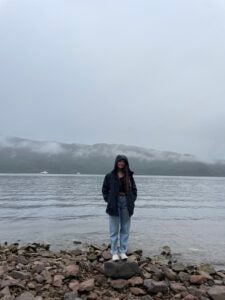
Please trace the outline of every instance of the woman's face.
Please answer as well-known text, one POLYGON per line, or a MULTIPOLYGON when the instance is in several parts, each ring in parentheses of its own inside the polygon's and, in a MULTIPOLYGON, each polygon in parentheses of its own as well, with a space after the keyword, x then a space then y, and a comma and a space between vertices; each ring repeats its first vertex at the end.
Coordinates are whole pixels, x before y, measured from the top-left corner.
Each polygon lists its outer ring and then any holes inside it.
POLYGON ((117 166, 119 169, 123 169, 124 168, 126 163, 125 162, 124 160, 120 160, 117 162, 117 166))

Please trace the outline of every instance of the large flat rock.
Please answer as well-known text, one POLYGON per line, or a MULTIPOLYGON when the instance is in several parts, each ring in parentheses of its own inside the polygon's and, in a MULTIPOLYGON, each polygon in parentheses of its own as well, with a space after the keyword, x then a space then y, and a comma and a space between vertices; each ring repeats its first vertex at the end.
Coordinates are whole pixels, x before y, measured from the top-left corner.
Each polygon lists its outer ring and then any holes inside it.
POLYGON ((137 263, 132 261, 122 261, 114 262, 112 261, 108 261, 104 263, 104 270, 105 276, 113 278, 122 278, 127 279, 139 273, 140 272, 139 267, 137 263))

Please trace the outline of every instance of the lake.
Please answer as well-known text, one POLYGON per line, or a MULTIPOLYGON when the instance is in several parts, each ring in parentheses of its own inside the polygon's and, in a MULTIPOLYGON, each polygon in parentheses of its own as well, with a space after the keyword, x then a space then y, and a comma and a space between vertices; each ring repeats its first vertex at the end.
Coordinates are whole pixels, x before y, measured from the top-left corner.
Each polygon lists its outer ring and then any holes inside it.
MULTIPOLYGON (((145 255, 160 254, 161 247, 168 245, 179 260, 196 263, 203 262, 212 262, 217 269, 225 267, 225 177, 217 177, 161 176, 140 176, 134 175, 138 191, 138 197, 135 203, 135 209, 132 217, 129 244, 129 248, 142 248, 145 255)), ((101 193, 103 175, 14 174, 0 174, 0 244, 5 241, 12 242, 20 241, 22 245, 27 242, 45 242, 50 243, 52 249, 71 249, 76 247, 72 241, 100 243, 109 243, 108 232, 108 216, 105 212, 106 206, 101 193)))

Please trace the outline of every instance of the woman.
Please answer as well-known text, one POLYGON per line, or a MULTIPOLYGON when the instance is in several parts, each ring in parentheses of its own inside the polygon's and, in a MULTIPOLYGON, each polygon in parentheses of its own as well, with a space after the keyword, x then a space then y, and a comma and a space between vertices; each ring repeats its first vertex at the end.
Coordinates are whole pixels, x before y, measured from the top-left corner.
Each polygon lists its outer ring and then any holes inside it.
POLYGON ((109 228, 111 249, 110 252, 112 256, 113 261, 118 261, 120 256, 123 261, 128 258, 126 254, 131 222, 131 217, 133 214, 135 205, 135 201, 137 197, 137 189, 135 181, 133 177, 134 172, 130 170, 128 159, 125 155, 117 155, 115 160, 114 169, 110 172, 106 174, 103 182, 102 189, 102 194, 104 199, 107 204, 106 212, 109 216, 109 228), (118 236, 119 236, 120 243, 119 248, 117 248, 118 236), (120 224, 120 230, 118 229, 120 224))

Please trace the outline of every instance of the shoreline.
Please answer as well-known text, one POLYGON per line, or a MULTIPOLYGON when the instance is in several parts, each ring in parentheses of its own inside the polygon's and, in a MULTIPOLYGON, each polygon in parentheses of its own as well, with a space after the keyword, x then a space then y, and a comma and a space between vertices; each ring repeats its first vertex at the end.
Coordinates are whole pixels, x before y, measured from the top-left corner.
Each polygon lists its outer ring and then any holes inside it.
POLYGON ((126 299, 130 300, 141 299, 145 300, 160 299, 173 300, 177 299, 192 300, 225 300, 225 269, 216 270, 213 265, 209 263, 191 264, 186 262, 178 261, 171 252, 170 247, 164 246, 158 255, 143 256, 143 249, 127 250, 128 260, 116 262, 112 262, 109 245, 74 241, 74 249, 51 250, 51 244, 34 242, 21 245, 17 242, 0 244, 0 300, 57 300, 61 299, 66 300, 92 299, 113 300, 126 299))

